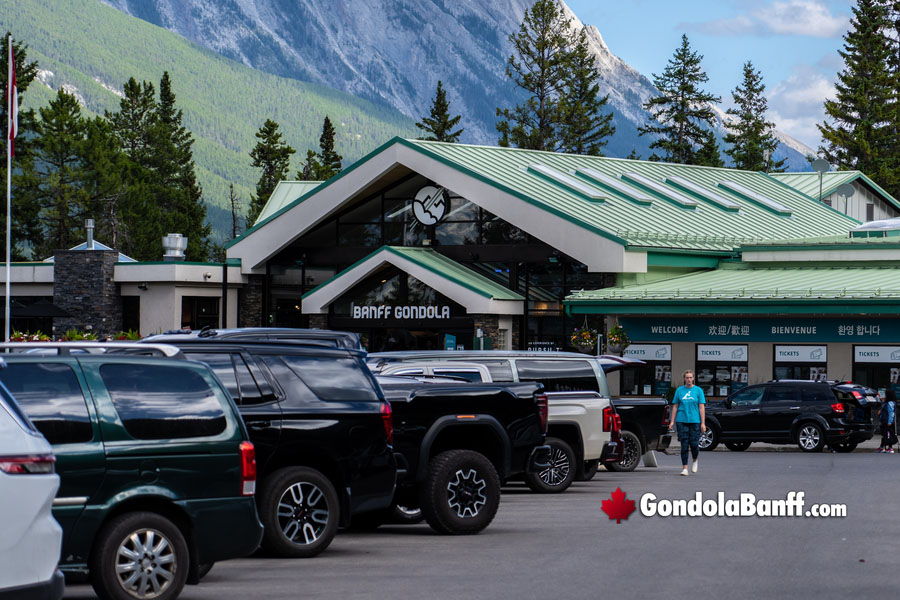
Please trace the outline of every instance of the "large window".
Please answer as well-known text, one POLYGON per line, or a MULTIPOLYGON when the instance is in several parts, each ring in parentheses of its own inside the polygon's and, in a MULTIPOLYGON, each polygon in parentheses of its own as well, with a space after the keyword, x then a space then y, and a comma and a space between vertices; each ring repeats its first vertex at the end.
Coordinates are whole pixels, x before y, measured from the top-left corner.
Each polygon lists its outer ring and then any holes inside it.
POLYGON ((627 347, 624 353, 625 358, 633 358, 645 361, 645 365, 626 368, 620 371, 620 391, 621 395, 665 396, 672 382, 671 361, 671 344, 632 344, 627 347))
POLYGON ((774 373, 775 379, 797 379, 813 381, 827 381, 827 346, 821 345, 774 345, 774 373))
POLYGON ((703 390, 706 397, 724 397, 747 386, 749 378, 748 367, 748 345, 711 345, 697 344, 697 360, 695 372, 695 381, 703 390))

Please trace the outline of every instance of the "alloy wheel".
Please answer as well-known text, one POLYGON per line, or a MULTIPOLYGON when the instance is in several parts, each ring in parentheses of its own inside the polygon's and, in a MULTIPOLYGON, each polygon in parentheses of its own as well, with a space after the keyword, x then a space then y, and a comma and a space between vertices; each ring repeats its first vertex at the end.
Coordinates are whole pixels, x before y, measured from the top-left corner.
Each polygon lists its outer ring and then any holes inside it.
POLYGON ((315 484, 308 482, 297 482, 286 489, 279 500, 277 512, 278 520, 285 537, 293 543, 304 544, 310 544, 316 541, 323 533, 328 523, 329 514, 325 494, 315 484))
POLYGON ((814 449, 820 442, 820 434, 817 427, 810 425, 806 425, 801 428, 798 438, 800 446, 805 449, 808 450, 814 449))
POLYGON ((156 598, 167 590, 172 582, 178 565, 173 545, 160 531, 148 528, 133 532, 117 547, 115 572, 122 589, 135 598, 142 599, 156 598))
POLYGON ((486 483, 484 479, 480 477, 475 469, 468 469, 465 473, 462 469, 458 469, 453 480, 448 483, 447 487, 449 504, 459 517, 463 518, 476 516, 481 508, 486 504, 487 498, 484 494, 486 483))
POLYGON ((571 467, 567 453, 559 447, 553 446, 551 454, 550 465, 539 473, 540 479, 545 483, 552 486, 557 486, 562 484, 568 477, 571 467))

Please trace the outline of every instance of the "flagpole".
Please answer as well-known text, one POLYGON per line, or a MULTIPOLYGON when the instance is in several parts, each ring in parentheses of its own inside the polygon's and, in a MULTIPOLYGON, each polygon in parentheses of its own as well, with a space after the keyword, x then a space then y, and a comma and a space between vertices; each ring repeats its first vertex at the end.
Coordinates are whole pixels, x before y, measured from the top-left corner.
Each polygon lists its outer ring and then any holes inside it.
MULTIPOLYGON (((7 175, 6 220, 6 257, 5 280, 5 324, 4 341, 9 342, 10 336, 11 299, 10 295, 11 263, 11 181, 12 142, 10 135, 12 128, 12 105, 13 101, 11 89, 12 83, 12 78, 8 76, 7 85, 8 108, 7 113, 8 117, 7 140, 7 175)), ((8 38, 9 49, 8 47, 9 74, 14 72, 12 45, 12 38, 11 34, 8 38)))

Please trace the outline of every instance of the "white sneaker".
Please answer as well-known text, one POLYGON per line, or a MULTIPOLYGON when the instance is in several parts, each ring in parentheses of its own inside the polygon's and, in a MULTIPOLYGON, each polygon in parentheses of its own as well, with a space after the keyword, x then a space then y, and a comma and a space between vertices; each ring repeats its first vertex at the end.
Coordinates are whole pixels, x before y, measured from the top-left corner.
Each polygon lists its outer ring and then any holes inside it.
POLYGON ((694 459, 692 465, 691 470, 693 473, 697 473, 698 469, 698 459, 694 459))
POLYGON ((682 476, 688 476, 688 471, 687 467, 684 467, 680 474, 682 476))

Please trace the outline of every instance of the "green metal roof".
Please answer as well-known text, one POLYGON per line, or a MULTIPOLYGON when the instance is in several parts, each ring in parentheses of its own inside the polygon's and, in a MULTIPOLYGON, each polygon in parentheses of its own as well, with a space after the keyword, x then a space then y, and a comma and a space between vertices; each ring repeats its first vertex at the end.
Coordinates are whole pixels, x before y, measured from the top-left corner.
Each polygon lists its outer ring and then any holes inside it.
POLYGON ((766 251, 793 251, 800 250, 817 251, 825 249, 835 249, 846 248, 883 249, 887 247, 900 247, 900 236, 870 237, 851 237, 839 235, 835 236, 823 236, 812 238, 795 238, 780 240, 770 240, 745 244, 739 249, 743 252, 766 251))
POLYGON ((276 186, 266 204, 258 216, 254 224, 260 223, 264 220, 308 193, 321 184, 319 181, 281 181, 276 186))
MULTIPOLYGON (((822 187, 822 198, 826 197, 833 193, 840 185, 860 180, 877 193, 883 200, 896 208, 900 209, 900 202, 873 181, 862 172, 853 170, 854 171, 831 171, 823 174, 822 187)), ((815 172, 805 172, 803 173, 772 173, 771 176, 813 198, 819 199, 819 175, 815 172)))
POLYGON ((846 235, 858 222, 763 173, 737 170, 516 149, 409 140, 397 140, 405 145, 418 149, 453 168, 512 194, 525 201, 582 226, 589 231, 623 242, 630 247, 730 251, 744 243, 766 239, 839 235, 846 235))
POLYGON ((520 301, 525 300, 523 296, 468 268, 440 254, 431 248, 383 246, 305 294, 304 298, 311 295, 321 288, 340 278, 350 271, 381 253, 386 251, 411 261, 424 268, 446 279, 464 287, 484 297, 496 300, 505 300, 520 301))
POLYGON ((695 273, 639 285, 575 292, 566 298, 566 304, 626 301, 636 302, 665 300, 672 303, 697 300, 725 302, 756 300, 799 300, 803 301, 827 299, 844 301, 896 299, 900 298, 900 266, 861 267, 825 266, 810 267, 802 266, 756 266, 743 263, 726 264, 715 270, 695 273))

